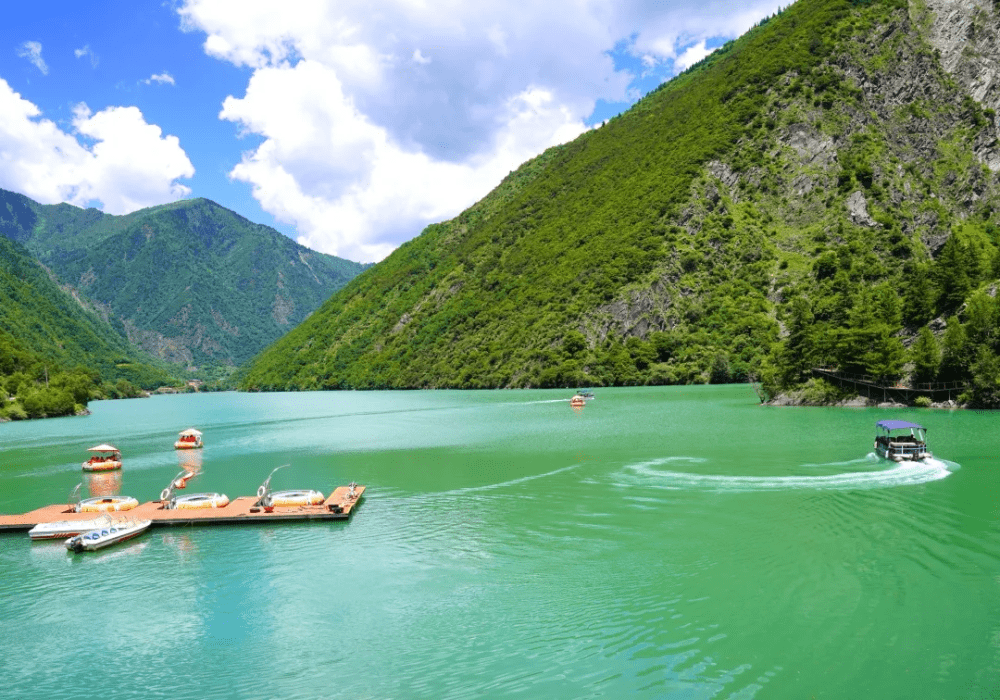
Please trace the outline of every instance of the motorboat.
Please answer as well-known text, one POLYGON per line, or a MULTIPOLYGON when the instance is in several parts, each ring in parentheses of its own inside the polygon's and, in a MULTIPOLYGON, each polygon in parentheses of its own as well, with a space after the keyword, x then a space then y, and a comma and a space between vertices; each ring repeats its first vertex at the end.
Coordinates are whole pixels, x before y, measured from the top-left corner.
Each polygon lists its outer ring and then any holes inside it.
POLYGON ((60 521, 45 523, 40 523, 34 526, 28 533, 31 540, 63 539, 96 529, 112 525, 108 516, 85 520, 67 521, 60 521))
POLYGON ((900 420, 883 420, 876 423, 877 433, 875 440, 874 448, 879 457, 897 462, 908 461, 920 461, 933 457, 932 453, 927 449, 926 440, 926 428, 918 424, 900 420))
POLYGON ((67 539, 65 543, 68 550, 78 553, 84 551, 95 551, 137 537, 147 530, 151 524, 151 519, 135 521, 129 520, 116 521, 105 526, 91 530, 67 539))
POLYGON ((203 448, 202 432, 194 428, 190 428, 182 431, 174 445, 175 449, 188 449, 203 448))
POLYGON ((576 395, 582 397, 585 401, 589 401, 595 399, 595 396, 592 390, 586 389, 580 389, 576 391, 576 395))
POLYGON ((280 469, 291 465, 282 465, 273 470, 257 491, 258 500, 254 506, 269 510, 275 507, 288 507, 321 505, 325 504, 325 497, 321 492, 314 490, 290 490, 272 491, 270 483, 273 476, 280 469))
POLYGON ((215 508, 223 508, 231 503, 227 495, 219 493, 196 493, 181 495, 176 495, 176 489, 185 488, 188 480, 194 477, 195 473, 184 470, 172 479, 168 486, 161 491, 160 501, 164 509, 173 510, 215 508))
POLYGON ((131 510, 139 505, 138 499, 128 496, 108 496, 104 497, 97 497, 82 499, 76 505, 76 512, 121 512, 131 510))
POLYGON ((570 405, 576 407, 581 407, 585 405, 586 399, 581 395, 577 392, 570 400, 570 405))
POLYGON ((90 472, 108 471, 122 468, 122 460, 120 451, 114 446, 107 444, 102 444, 88 449, 87 452, 96 453, 82 464, 82 470, 90 472))

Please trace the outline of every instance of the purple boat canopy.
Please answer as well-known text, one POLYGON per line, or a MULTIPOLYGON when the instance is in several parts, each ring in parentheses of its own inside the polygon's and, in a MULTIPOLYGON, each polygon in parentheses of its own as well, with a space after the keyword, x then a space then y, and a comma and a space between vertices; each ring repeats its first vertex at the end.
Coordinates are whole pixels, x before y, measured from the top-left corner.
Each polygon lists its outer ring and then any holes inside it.
POLYGON ((886 420, 877 422, 877 427, 880 427, 886 430, 909 429, 915 429, 926 430, 924 427, 918 424, 900 420, 886 420))

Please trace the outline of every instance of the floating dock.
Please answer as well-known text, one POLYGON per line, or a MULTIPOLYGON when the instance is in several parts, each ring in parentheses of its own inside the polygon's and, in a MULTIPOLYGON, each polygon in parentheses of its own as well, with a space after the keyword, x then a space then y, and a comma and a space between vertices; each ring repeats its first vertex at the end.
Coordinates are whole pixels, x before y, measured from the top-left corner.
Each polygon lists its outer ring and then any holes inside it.
MULTIPOLYGON (((351 498, 349 486, 341 486, 334 490, 322 505, 304 506, 274 507, 271 513, 255 506, 259 499, 255 496, 238 497, 223 508, 180 509, 172 510, 164 508, 161 501, 146 502, 130 510, 109 513, 110 516, 138 520, 151 520, 151 527, 207 525, 219 525, 314 520, 347 520, 360 501, 365 490, 364 486, 355 486, 355 496, 351 498)), ((0 532, 28 531, 37 524, 61 521, 88 520, 99 517, 102 513, 88 512, 77 513, 68 504, 54 504, 18 515, 0 515, 0 532)))

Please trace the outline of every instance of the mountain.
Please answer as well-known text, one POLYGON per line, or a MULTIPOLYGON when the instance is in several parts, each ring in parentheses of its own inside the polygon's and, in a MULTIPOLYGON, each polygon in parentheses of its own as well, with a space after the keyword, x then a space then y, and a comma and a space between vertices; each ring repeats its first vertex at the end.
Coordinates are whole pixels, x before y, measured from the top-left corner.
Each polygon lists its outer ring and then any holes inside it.
POLYGON ((757 373, 772 393, 808 384, 825 396, 833 389, 810 380, 809 367, 826 365, 891 381, 955 378, 972 386, 973 403, 1000 403, 996 286, 1000 270, 1000 233, 997 125, 1000 12, 991 0, 858 0, 801 0, 655 91, 609 123, 522 166, 488 196, 453 220, 433 226, 348 284, 303 323, 254 360, 244 378, 248 389, 424 387, 509 387, 741 381, 757 373))
POLYGON ((25 246, 66 285, 93 301, 110 322, 121 325, 131 342, 162 360, 190 365, 236 365, 244 362, 297 324, 366 266, 309 250, 266 226, 255 224, 207 199, 185 200, 117 216, 65 204, 41 205, 26 197, 0 190, 0 234, 25 246))
POLYGON ((137 395, 136 387, 153 388, 174 381, 167 373, 134 348, 121 333, 62 289, 24 247, 0 236, 0 420, 9 417, 19 418, 69 414, 85 406, 89 398, 137 395), (8 394, 18 400, 9 402, 8 394))

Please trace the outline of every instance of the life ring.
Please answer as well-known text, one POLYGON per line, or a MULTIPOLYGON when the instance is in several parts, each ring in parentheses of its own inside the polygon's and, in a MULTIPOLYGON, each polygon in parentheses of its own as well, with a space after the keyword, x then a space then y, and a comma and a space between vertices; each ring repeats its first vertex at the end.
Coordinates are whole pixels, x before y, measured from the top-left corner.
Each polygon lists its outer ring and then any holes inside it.
POLYGON ((258 489, 256 493, 256 494, 258 498, 262 498, 264 495, 266 491, 266 487, 262 484, 258 489))
POLYGON ((166 488, 161 491, 160 498, 161 501, 165 501, 169 499, 170 495, 170 488, 166 488))

